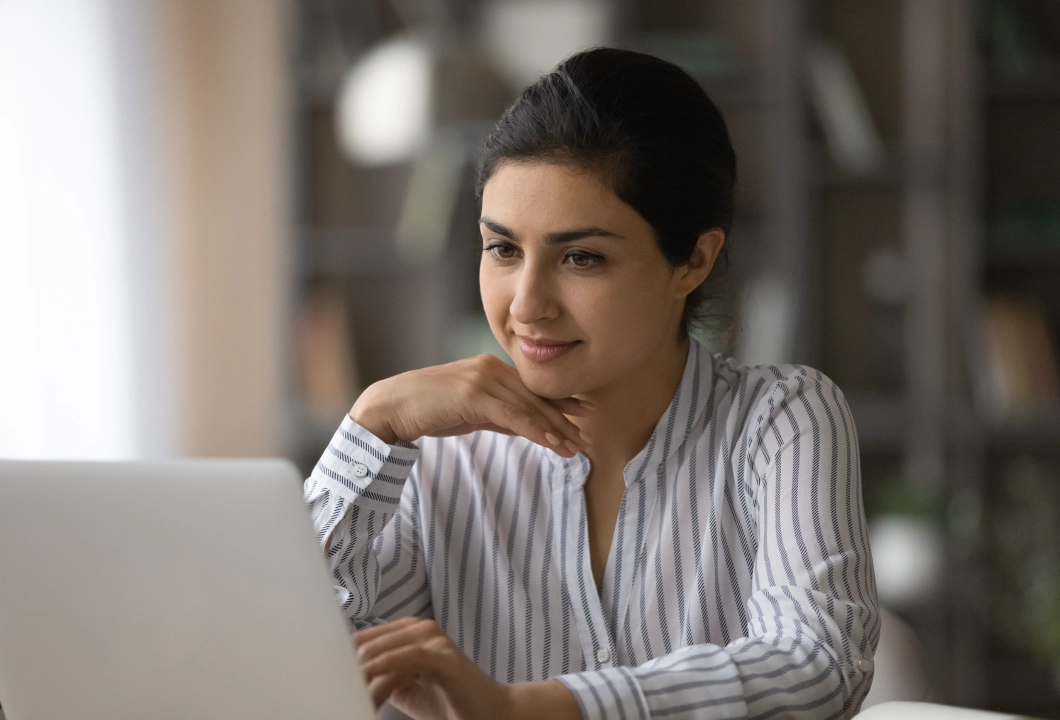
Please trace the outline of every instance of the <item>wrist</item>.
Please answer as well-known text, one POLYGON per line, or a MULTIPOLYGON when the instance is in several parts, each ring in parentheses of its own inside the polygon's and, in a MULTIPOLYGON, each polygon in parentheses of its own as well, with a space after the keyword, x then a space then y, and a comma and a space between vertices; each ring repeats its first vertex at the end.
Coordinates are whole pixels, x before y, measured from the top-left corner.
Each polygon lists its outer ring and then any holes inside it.
POLYGON ((358 398, 348 414, 350 418, 388 445, 394 445, 399 439, 387 420, 383 406, 376 399, 377 392, 373 392, 375 385, 366 389, 358 398))
POLYGON ((582 720, 581 709, 573 692, 558 680, 551 679, 542 681, 513 683, 507 686, 510 712, 508 716, 517 720, 535 720, 541 718, 552 720, 582 720))

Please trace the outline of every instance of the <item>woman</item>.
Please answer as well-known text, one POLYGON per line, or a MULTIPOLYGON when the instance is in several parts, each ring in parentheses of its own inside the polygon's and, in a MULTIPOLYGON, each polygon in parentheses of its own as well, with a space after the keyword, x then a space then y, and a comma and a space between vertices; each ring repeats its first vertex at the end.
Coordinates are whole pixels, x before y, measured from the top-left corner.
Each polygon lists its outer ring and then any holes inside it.
POLYGON ((598 48, 573 55, 520 94, 483 145, 476 189, 482 204, 480 290, 492 332, 514 361, 514 369, 489 355, 413 371, 374 384, 360 396, 305 485, 305 496, 332 567, 375 703, 388 700, 414 717, 531 718, 847 717, 856 713, 869 687, 879 624, 871 560, 866 540, 855 429, 843 394, 824 374, 803 365, 745 366, 711 352, 687 332, 702 310, 713 268, 722 266, 733 210, 735 156, 721 114, 690 75, 670 63, 632 51, 598 48))

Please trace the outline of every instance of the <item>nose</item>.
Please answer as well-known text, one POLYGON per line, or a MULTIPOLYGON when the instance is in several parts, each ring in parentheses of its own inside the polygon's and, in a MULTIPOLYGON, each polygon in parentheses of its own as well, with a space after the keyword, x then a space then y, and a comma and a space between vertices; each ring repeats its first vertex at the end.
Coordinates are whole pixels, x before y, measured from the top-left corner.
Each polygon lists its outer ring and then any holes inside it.
POLYGON ((554 291, 554 283, 550 273, 541 263, 535 263, 528 260, 522 264, 516 284, 515 291, 510 307, 511 317, 520 324, 529 325, 542 320, 554 319, 559 313, 554 291))

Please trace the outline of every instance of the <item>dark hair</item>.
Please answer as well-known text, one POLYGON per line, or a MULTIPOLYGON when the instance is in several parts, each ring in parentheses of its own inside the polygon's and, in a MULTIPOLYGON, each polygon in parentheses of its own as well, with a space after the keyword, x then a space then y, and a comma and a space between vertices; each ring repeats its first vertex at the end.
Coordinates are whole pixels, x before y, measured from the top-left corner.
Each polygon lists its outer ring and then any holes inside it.
MULTIPOLYGON (((672 266, 682 266, 690 260, 700 234, 719 227, 728 235, 732 225, 737 162, 727 128, 719 110, 696 80, 679 66, 650 55, 626 49, 599 47, 574 53, 522 91, 484 141, 477 159, 475 193, 480 200, 485 184, 503 160, 567 163, 597 173, 614 193, 652 225, 660 251, 672 266)), ((728 237, 707 280, 687 297, 680 330, 684 336, 694 323, 705 323, 714 316, 708 309, 715 285, 728 267, 728 237)))

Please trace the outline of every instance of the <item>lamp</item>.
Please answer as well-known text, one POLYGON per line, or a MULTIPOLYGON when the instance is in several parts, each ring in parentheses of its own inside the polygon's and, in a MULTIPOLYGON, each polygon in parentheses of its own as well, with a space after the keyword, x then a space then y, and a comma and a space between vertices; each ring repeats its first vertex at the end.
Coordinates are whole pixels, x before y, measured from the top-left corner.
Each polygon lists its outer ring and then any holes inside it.
POLYGON ((410 161, 430 145, 437 131, 482 126, 496 121, 510 99, 510 94, 487 61, 478 52, 475 43, 460 35, 440 29, 420 28, 394 35, 371 49, 350 67, 340 87, 336 108, 336 129, 340 147, 349 159, 364 166, 380 166, 410 161))
POLYGON ((340 148, 349 160, 366 167, 412 163, 394 239, 398 256, 406 262, 424 264, 436 260, 444 250, 458 199, 462 175, 477 144, 503 111, 510 98, 509 91, 478 52, 475 43, 444 29, 421 28, 396 35, 371 49, 350 68, 340 88, 336 108, 336 131, 340 148))

